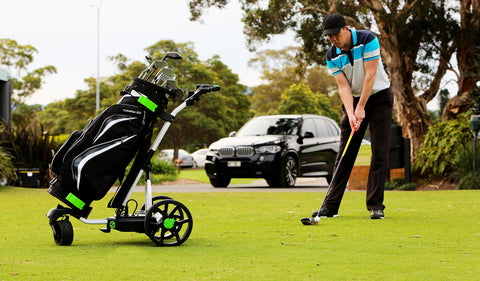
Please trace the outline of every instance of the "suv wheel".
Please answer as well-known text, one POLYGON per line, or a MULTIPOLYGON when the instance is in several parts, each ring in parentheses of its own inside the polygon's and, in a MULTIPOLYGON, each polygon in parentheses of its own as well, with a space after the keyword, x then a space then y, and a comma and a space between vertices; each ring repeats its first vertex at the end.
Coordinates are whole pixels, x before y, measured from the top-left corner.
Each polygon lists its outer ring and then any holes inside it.
POLYGON ((295 158, 291 156, 286 156, 284 160, 281 165, 280 176, 277 181, 277 185, 280 187, 292 187, 294 186, 296 182, 297 172, 297 162, 295 158))
POLYGON ((231 178, 227 177, 218 176, 216 177, 209 178, 211 185, 216 188, 226 188, 229 184, 231 180, 231 178))

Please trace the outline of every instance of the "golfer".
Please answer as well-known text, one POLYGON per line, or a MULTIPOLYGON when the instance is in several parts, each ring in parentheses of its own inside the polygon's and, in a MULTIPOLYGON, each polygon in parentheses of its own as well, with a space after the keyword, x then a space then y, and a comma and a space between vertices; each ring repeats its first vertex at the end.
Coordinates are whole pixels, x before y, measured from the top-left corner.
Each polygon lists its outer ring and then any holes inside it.
MULTIPOLYGON (((335 78, 343 105, 343 114, 340 122, 341 134, 340 146, 334 169, 338 169, 336 177, 332 180, 329 193, 326 197, 320 211, 319 217, 338 217, 338 212, 343 195, 364 135, 368 124, 370 129, 372 155, 366 194, 366 206, 370 214, 370 219, 384 219, 384 190, 388 165, 390 138, 392 117, 393 97, 388 76, 382 62, 378 38, 371 32, 363 30, 356 30, 346 25, 345 17, 337 13, 333 13, 326 16, 323 25, 323 35, 326 35, 333 45, 328 51, 326 57, 328 70, 335 78), (338 166, 340 156, 353 129, 356 129, 340 166, 338 166)), ((314 211, 313 218, 318 214, 314 211)))

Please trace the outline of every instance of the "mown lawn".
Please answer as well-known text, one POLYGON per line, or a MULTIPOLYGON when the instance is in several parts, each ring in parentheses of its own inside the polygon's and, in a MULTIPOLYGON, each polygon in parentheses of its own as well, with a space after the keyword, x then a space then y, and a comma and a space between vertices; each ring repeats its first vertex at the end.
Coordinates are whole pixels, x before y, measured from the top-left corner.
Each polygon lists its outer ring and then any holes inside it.
MULTIPOLYGON (((183 245, 176 247, 156 247, 144 234, 116 232, 106 234, 99 231, 97 226, 84 224, 72 218, 76 238, 71 246, 56 246, 45 213, 60 202, 42 189, 0 187, 1 208, 0 241, 0 280, 478 280, 480 273, 480 191, 386 192, 386 220, 370 220, 364 206, 365 192, 346 192, 339 218, 324 219, 316 226, 302 226, 299 218, 310 215, 322 201, 324 194, 296 192, 239 192, 177 193, 166 194, 183 203, 191 210, 194 220, 193 233, 183 245)), ((105 198, 93 204, 94 209, 89 218, 105 218, 113 215, 114 211, 105 207, 112 194, 108 194, 105 198)), ((141 200, 143 193, 134 193, 133 198, 141 200)))

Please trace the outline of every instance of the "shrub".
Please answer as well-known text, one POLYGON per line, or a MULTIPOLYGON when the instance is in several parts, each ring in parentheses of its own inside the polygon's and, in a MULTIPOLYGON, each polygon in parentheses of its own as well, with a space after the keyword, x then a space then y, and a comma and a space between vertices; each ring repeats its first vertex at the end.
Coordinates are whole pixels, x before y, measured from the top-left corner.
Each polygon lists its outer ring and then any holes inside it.
POLYGON ((385 188, 383 189, 388 190, 394 190, 398 187, 397 186, 394 182, 388 181, 386 181, 385 186, 385 188))
POLYGON ((464 148, 458 144, 470 143, 472 136, 469 123, 471 110, 459 115, 457 119, 440 122, 430 127, 423 143, 418 151, 413 163, 412 169, 421 176, 426 177, 450 177, 455 170, 457 165, 464 160, 459 156, 464 148))
POLYGON ((477 169, 476 172, 471 171, 465 175, 459 180, 458 185, 458 189, 480 189, 480 173, 477 169))
POLYGON ((477 151, 475 159, 476 167, 475 173, 473 173, 473 163, 474 159, 473 150, 473 145, 466 144, 462 146, 463 149, 459 156, 462 161, 458 162, 455 168, 455 171, 452 175, 453 179, 457 182, 459 189, 480 189, 479 182, 480 184, 480 153, 477 151))
POLYGON ((173 163, 166 161, 162 161, 155 158, 154 157, 151 161, 151 170, 152 174, 159 174, 172 175, 176 177, 178 175, 178 171, 176 167, 173 163))
MULTIPOLYGON (((150 165, 151 169, 151 180, 152 184, 158 184, 167 181, 176 181, 178 174, 178 170, 174 164, 166 161, 162 161, 155 158, 152 158, 150 165)), ((138 183, 141 185, 145 184, 145 173, 143 173, 138 183)), ((125 174, 126 175, 129 173, 131 166, 130 164, 126 169, 125 174)))
POLYGON ((43 131, 43 126, 34 121, 27 126, 19 125, 15 127, 5 126, 3 130, 0 131, 0 140, 3 142, 5 150, 10 154, 12 158, 11 160, 17 168, 40 168, 40 184, 43 188, 50 182, 50 174, 49 165, 53 156, 53 152, 58 146, 49 135, 43 131))
POLYGON ((407 191, 411 191, 416 190, 417 186, 415 183, 407 183, 405 184, 404 184, 398 187, 398 190, 407 191))
POLYGON ((386 181, 385 186, 385 190, 394 190, 400 188, 398 187, 404 184, 404 179, 398 178, 390 181, 386 181))
POLYGON ((9 182, 16 180, 17 176, 16 175, 16 170, 14 165, 12 161, 12 157, 0 146, 0 180, 6 179, 8 183, 9 182))

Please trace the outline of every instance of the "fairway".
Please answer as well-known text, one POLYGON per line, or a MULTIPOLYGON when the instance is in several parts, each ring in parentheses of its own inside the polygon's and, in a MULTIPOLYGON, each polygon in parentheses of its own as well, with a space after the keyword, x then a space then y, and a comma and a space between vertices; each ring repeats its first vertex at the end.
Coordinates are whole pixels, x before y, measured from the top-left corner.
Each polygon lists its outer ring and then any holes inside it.
MULTIPOLYGON (((72 246, 56 246, 45 214, 60 202, 42 189, 31 189, 0 187, 1 208, 0 241, 0 280, 478 280, 480 275, 480 191, 431 191, 406 192, 390 191, 385 194, 386 220, 370 220, 364 205, 365 192, 346 192, 338 218, 322 219, 317 226, 303 226, 299 220, 319 207, 324 194, 297 192, 233 192, 177 193, 166 194, 185 204, 194 216, 193 231, 189 239, 180 247, 157 247, 145 234, 116 232, 105 234, 98 230, 99 226, 83 224, 72 217, 75 235, 72 246)), ((112 194, 108 194, 103 200, 94 203, 90 219, 112 217, 115 211, 105 207, 112 194)), ((134 193, 133 197, 142 202, 143 193, 134 193)))

